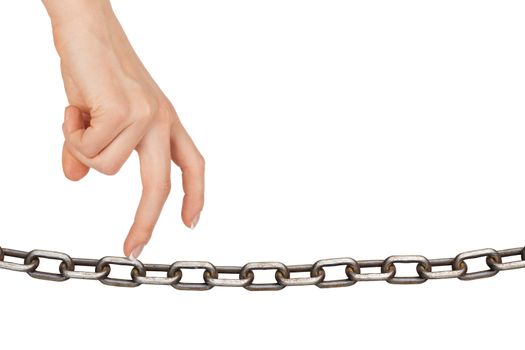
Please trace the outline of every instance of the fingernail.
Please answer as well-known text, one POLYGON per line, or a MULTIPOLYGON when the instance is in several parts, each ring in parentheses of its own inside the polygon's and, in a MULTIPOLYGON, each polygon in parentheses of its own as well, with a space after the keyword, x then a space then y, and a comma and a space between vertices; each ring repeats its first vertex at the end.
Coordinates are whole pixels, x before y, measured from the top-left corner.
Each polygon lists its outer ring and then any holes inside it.
POLYGON ((141 245, 139 245, 133 249, 128 259, 135 260, 139 257, 143 250, 144 246, 142 243, 141 245))
POLYGON ((194 218, 193 220, 190 228, 193 230, 197 225, 199 221, 200 217, 200 211, 194 218))

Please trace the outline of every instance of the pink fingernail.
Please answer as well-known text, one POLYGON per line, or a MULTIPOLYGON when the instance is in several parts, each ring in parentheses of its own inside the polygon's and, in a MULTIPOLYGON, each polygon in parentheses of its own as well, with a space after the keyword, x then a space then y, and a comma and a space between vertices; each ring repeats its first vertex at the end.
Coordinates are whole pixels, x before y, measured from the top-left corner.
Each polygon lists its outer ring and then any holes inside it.
POLYGON ((194 218, 193 220, 190 228, 193 230, 197 225, 200 219, 200 211, 194 218))
POLYGON ((142 243, 141 245, 139 245, 133 249, 128 259, 135 260, 139 257, 143 250, 144 246, 142 243))

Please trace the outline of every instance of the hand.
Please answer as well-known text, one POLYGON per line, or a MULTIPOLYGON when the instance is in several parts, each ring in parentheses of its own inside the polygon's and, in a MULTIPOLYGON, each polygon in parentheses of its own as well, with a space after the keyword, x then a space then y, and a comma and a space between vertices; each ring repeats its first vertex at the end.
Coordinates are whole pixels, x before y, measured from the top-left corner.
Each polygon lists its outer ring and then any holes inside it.
POLYGON ((181 216, 185 225, 193 229, 197 223, 204 204, 204 159, 181 123, 174 108, 149 74, 134 51, 111 8, 109 1, 76 0, 70 1, 43 0, 52 20, 55 45, 61 59, 61 69, 69 105, 65 111, 63 129, 65 139, 62 160, 65 177, 74 181, 81 180, 91 168, 107 175, 116 174, 135 149, 138 153, 141 171, 142 195, 133 224, 124 243, 124 255, 136 259, 149 240, 171 188, 170 172, 171 160, 181 168, 184 196, 181 216))

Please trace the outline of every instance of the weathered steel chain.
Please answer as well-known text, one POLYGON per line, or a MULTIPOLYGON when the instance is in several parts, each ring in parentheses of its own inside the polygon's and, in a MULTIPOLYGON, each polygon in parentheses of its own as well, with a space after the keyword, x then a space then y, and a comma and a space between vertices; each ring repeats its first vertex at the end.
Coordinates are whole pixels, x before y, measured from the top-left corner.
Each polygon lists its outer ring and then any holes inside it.
POLYGON ((35 250, 27 252, 0 247, 0 269, 4 269, 27 273, 33 278, 55 281, 64 281, 70 279, 98 280, 107 285, 123 287, 136 287, 143 284, 160 285, 168 285, 180 290, 208 290, 214 287, 242 287, 252 291, 279 290, 289 286, 301 286, 314 285, 321 288, 343 287, 351 286, 360 281, 384 281, 395 284, 419 284, 431 279, 439 279, 458 278, 462 280, 472 280, 494 276, 500 271, 525 268, 525 247, 501 250, 483 249, 460 253, 455 258, 429 259, 420 255, 395 255, 382 260, 356 260, 351 257, 319 260, 313 264, 297 265, 288 265, 278 262, 252 262, 240 267, 214 266, 211 262, 195 261, 179 261, 170 265, 158 264, 144 264, 140 261, 121 257, 105 257, 100 260, 73 258, 64 253, 44 250, 35 250), (132 267, 129 279, 109 278, 112 264, 132 267), (200 269, 204 271, 201 283, 182 282, 184 269, 200 269), (61 260, 58 273, 38 271, 40 259, 61 260), (256 270, 275 270, 275 280, 270 283, 254 283, 256 270), (411 276, 396 276, 396 264, 415 263, 417 275, 411 276), (326 280, 325 267, 343 267, 346 279, 326 280), (485 258, 488 269, 474 272, 469 271, 466 259, 485 258), (23 259, 23 263, 6 261, 5 257, 23 259), (148 276, 148 272, 165 273, 162 277, 148 276), (85 267, 94 268, 94 271, 79 271, 76 267, 85 267), (363 269, 377 268, 381 271, 364 273, 363 269), (434 267, 450 267, 449 270, 432 271, 434 267), (293 277, 299 273, 307 273, 308 277, 293 277), (236 278, 221 278, 221 275, 234 275, 236 278), (514 257, 513 261, 503 262, 502 260, 509 257, 514 257))

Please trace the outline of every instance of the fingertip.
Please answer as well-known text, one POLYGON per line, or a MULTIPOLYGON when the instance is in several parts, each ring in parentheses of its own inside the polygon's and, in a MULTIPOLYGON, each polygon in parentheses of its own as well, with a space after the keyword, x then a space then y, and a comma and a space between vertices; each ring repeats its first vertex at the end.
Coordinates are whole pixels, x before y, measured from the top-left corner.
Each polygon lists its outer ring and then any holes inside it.
POLYGON ((192 230, 196 227, 199 222, 201 214, 201 212, 199 212, 193 219, 191 224, 190 229, 192 229, 192 230))
POLYGON ((64 110, 64 114, 65 118, 66 118, 70 116, 78 116, 76 115, 82 116, 82 114, 81 110, 77 107, 73 105, 67 105, 64 110))
POLYGON ((201 199, 198 200, 187 195, 184 198, 181 213, 181 217, 183 222, 185 226, 193 230, 197 225, 200 219, 201 213, 205 202, 201 199))
POLYGON ((89 171, 90 170, 81 170, 75 169, 77 170, 64 170, 64 174, 67 179, 71 181, 75 182, 79 181, 85 177, 89 171))
POLYGON ((68 180, 76 182, 82 179, 88 174, 90 168, 77 166, 78 167, 66 167, 66 165, 63 169, 63 172, 65 176, 68 180))
POLYGON ((62 127, 64 133, 69 134, 79 129, 84 129, 84 120, 81 111, 77 107, 69 105, 65 108, 64 115, 64 121, 62 127))
POLYGON ((124 243, 123 248, 123 252, 126 257, 129 257, 133 248, 132 243, 131 230, 124 243))
POLYGON ((123 252, 124 256, 129 257, 131 253, 131 249, 128 244, 124 243, 123 250, 123 252))
POLYGON ((151 236, 151 232, 144 230, 139 229, 136 224, 133 224, 124 243, 123 248, 123 252, 125 256, 131 259, 137 259, 141 253, 143 249, 148 242, 151 236))
POLYGON ((80 162, 77 158, 74 157, 68 149, 65 142, 63 146, 62 157, 62 166, 63 172, 66 178, 72 181, 79 181, 87 175, 89 171, 89 167, 80 162))

